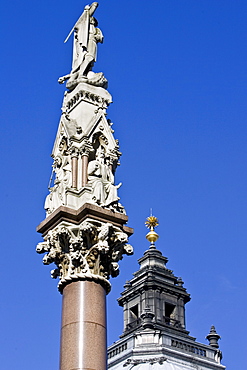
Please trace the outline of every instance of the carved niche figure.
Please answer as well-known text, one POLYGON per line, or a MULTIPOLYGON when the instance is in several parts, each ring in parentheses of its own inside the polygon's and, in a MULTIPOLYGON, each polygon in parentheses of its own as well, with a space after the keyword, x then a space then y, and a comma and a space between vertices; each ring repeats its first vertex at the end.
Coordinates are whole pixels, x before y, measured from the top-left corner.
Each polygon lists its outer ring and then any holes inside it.
POLYGON ((104 78, 102 73, 95 74, 91 72, 92 68, 97 57, 97 43, 103 43, 103 35, 101 31, 97 26, 98 24, 97 20, 93 16, 93 15, 98 6, 98 2, 94 2, 90 5, 87 5, 84 9, 84 11, 69 34, 65 41, 66 43, 69 38, 74 31, 73 57, 71 73, 65 76, 59 78, 59 83, 63 83, 68 79, 67 87, 70 88, 74 87, 76 84, 76 80, 80 78, 86 78, 89 72, 92 76, 89 75, 93 82, 97 76, 96 80, 103 82, 104 78))
POLYGON ((66 196, 65 192, 67 188, 71 186, 71 166, 70 161, 68 156, 63 156, 59 153, 55 158, 53 164, 53 172, 55 172, 55 178, 53 187, 49 188, 50 194, 46 198, 44 207, 48 214, 52 213, 56 209, 60 206, 66 204, 66 196))
POLYGON ((101 206, 107 207, 114 203, 118 203, 119 198, 117 194, 117 190, 121 185, 121 183, 115 187, 114 182, 114 176, 112 172, 110 167, 109 158, 105 158, 104 147, 99 147, 96 154, 96 159, 91 161, 88 166, 88 182, 92 187, 92 200, 97 204, 101 206))

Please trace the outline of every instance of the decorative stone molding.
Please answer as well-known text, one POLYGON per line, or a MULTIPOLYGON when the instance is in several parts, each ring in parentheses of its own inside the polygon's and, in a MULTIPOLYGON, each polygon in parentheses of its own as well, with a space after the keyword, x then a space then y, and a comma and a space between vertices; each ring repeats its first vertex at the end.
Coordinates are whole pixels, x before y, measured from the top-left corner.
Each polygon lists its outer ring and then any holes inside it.
POLYGON ((110 223, 104 223, 91 219, 87 219, 77 226, 67 222, 63 222, 53 229, 49 231, 44 237, 44 241, 38 244, 36 250, 39 253, 46 253, 42 262, 46 265, 53 263, 58 267, 50 272, 53 279, 59 277, 58 290, 62 293, 64 286, 74 281, 81 280, 90 280, 101 284, 105 289, 108 294, 111 286, 108 280, 110 276, 115 277, 119 274, 119 268, 118 261, 121 260, 124 254, 133 255, 133 250, 132 246, 128 244, 128 235, 119 228, 110 223))
POLYGON ((154 357, 156 358, 140 359, 129 359, 122 365, 125 367, 129 365, 133 365, 135 366, 139 364, 149 363, 149 364, 153 365, 154 363, 163 364, 166 360, 167 362, 167 358, 163 357, 154 357))
POLYGON ((87 137, 84 137, 81 145, 80 152, 81 156, 89 156, 90 152, 93 152, 93 148, 91 143, 90 142, 87 137))
POLYGON ((122 344, 113 350, 108 352, 108 358, 111 358, 127 350, 128 346, 127 342, 126 342, 122 344))
POLYGON ((73 146, 71 146, 70 150, 71 158, 75 158, 74 157, 78 159, 79 155, 79 151, 77 147, 73 146))
POLYGON ((75 107, 75 105, 79 104, 82 100, 103 108, 107 108, 110 104, 111 103, 110 99, 106 99, 98 95, 85 90, 81 90, 73 96, 72 99, 68 100, 66 104, 65 110, 68 112, 75 107))
POLYGON ((183 349, 184 351, 196 354, 201 356, 206 357, 206 351, 204 348, 200 348, 199 346, 189 344, 185 342, 180 341, 173 339, 171 341, 171 346, 179 349, 183 349))
POLYGON ((144 309, 144 311, 141 315, 142 325, 144 329, 150 329, 154 328, 154 324, 153 320, 155 316, 155 315, 148 306, 144 309))

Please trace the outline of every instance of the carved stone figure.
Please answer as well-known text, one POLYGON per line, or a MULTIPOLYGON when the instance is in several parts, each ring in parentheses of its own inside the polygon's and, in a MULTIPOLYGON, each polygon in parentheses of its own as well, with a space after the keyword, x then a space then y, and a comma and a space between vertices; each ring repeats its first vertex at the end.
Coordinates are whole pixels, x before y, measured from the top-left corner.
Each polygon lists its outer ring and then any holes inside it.
POLYGON ((43 264, 48 264, 55 263, 57 268, 51 271, 52 278, 61 278, 57 288, 62 292, 64 286, 72 281, 81 280, 93 280, 99 282, 109 291, 110 289, 110 284, 108 280, 110 276, 114 277, 118 275, 119 271, 118 261, 122 259, 124 253, 128 255, 133 254, 133 248, 128 243, 128 236, 119 228, 110 223, 104 223, 90 219, 77 226, 64 222, 48 232, 44 238, 44 242, 38 244, 36 250, 39 253, 47 253, 43 258, 43 264))
POLYGON ((69 34, 65 41, 66 42, 74 31, 73 57, 71 73, 58 79, 59 83, 62 83, 68 79, 67 86, 70 90, 72 88, 77 84, 77 80, 81 80, 89 78, 89 83, 98 85, 103 86, 107 82, 104 77, 102 73, 95 73, 90 72, 95 62, 97 58, 97 43, 103 43, 103 35, 101 31, 97 26, 98 24, 97 20, 93 16, 93 15, 98 6, 98 2, 94 2, 90 5, 87 5, 84 9, 84 11, 69 34))
POLYGON ((53 187, 49 188, 50 194, 46 198, 45 203, 45 207, 44 207, 48 214, 52 213, 55 209, 62 205, 66 205, 66 197, 65 190, 71 186, 71 166, 70 161, 68 156, 63 156, 59 154, 54 158, 53 168, 53 172, 55 172, 55 179, 53 187))
POLYGON ((106 207, 114 203, 117 203, 120 198, 119 198, 117 194, 117 190, 121 185, 121 183, 115 187, 114 182, 114 176, 111 170, 110 166, 109 159, 105 157, 104 149, 101 146, 96 153, 96 159, 90 162, 88 166, 88 182, 92 187, 92 200, 98 205, 106 207))

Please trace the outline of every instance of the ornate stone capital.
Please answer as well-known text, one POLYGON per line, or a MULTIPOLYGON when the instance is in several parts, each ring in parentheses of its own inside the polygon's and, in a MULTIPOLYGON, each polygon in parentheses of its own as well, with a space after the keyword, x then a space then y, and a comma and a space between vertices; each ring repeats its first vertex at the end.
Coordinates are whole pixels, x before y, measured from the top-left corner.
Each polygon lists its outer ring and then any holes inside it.
POLYGON ((79 154, 79 152, 78 148, 73 146, 73 147, 70 148, 71 159, 72 158, 78 158, 79 154))
POLYGON ((46 253, 43 259, 43 264, 48 265, 55 262, 56 269, 52 270, 51 274, 53 278, 59 278, 58 290, 62 293, 64 286, 74 281, 81 280, 90 280, 101 284, 105 288, 107 293, 109 293, 111 286, 108 280, 110 276, 115 277, 119 274, 119 268, 118 261, 121 260, 124 254, 130 255, 134 253, 132 246, 128 244, 128 236, 119 228, 110 223, 105 223, 91 219, 87 219, 79 225, 74 225, 67 222, 62 222, 56 227, 48 232, 44 237, 44 241, 38 244, 36 250, 39 253, 46 253))
POLYGON ((93 152, 93 148, 92 145, 86 137, 85 137, 82 143, 80 150, 80 155, 83 156, 87 156, 87 158, 92 150, 93 152))

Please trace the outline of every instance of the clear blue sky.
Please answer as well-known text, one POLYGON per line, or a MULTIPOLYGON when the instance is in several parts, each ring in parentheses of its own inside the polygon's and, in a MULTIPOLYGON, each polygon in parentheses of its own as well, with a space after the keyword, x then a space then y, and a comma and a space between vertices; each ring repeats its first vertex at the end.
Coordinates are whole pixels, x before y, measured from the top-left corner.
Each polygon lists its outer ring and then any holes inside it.
MULTIPOLYGON (((144 222, 151 208, 160 221, 158 247, 169 260, 168 267, 184 280, 192 299, 187 305, 187 330, 200 341, 206 343, 205 337, 213 323, 221 336, 220 346, 223 353, 223 362, 229 369, 242 370, 246 368, 246 336, 247 276, 246 271, 247 221, 247 177, 246 173, 247 151, 247 2, 242 0, 160 0, 155 1, 101 0, 96 15, 105 37, 104 45, 99 45, 99 56, 94 70, 104 72, 109 81, 109 89, 115 102, 109 109, 108 117, 114 122, 115 135, 120 141, 120 148, 123 154, 116 181, 123 181, 120 196, 129 216, 129 226, 134 227, 136 233, 130 240, 135 249, 135 255, 122 260, 120 277, 112 280, 113 289, 108 298, 108 332, 109 344, 116 340, 122 331, 122 310, 116 303, 124 283, 138 267, 137 260, 148 247, 144 222)), ((42 257, 35 253, 35 247, 42 237, 34 229, 45 217, 43 206, 51 169, 50 155, 58 124, 64 87, 57 84, 57 78, 69 72, 71 67, 71 43, 62 44, 87 2, 76 0, 47 1, 15 0, 0 4, 1 60, 1 134, 0 139, 1 161, 1 241, 0 368, 6 370, 53 370, 58 368, 61 297, 56 288, 56 282, 49 277, 50 266, 42 266, 42 257)))

